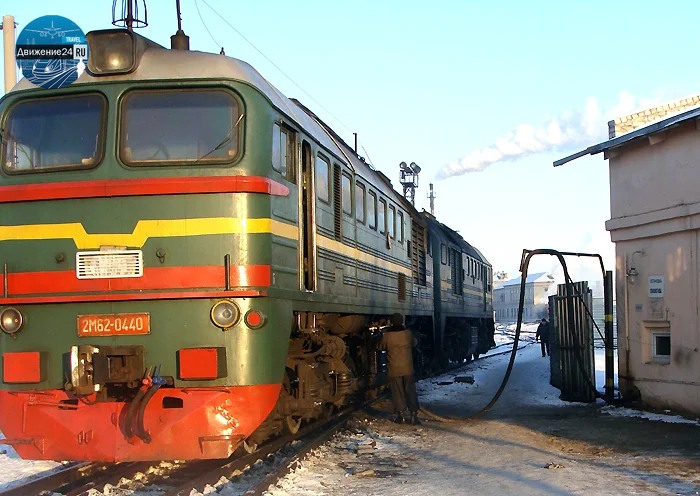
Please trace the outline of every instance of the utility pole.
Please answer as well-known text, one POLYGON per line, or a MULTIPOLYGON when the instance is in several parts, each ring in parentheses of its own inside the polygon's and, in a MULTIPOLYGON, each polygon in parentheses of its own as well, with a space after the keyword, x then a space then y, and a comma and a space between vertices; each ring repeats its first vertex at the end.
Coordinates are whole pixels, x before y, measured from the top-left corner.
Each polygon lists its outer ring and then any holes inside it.
POLYGON ((430 183, 429 187, 429 191, 430 190, 428 195, 430 208, 430 212, 434 217, 434 201, 436 197, 436 195, 434 192, 433 187, 433 183, 430 183))
POLYGON ((15 44, 15 25, 14 16, 10 15, 4 15, 2 25, 0 28, 3 32, 4 62, 4 92, 8 93, 17 82, 16 75, 15 44))

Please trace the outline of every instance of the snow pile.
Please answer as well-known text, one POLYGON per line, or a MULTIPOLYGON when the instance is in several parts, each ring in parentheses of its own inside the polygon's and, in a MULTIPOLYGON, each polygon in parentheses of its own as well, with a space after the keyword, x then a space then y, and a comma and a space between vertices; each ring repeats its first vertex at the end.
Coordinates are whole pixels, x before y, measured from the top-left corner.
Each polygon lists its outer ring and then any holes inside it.
POLYGON ((599 410, 611 416, 624 417, 636 417, 658 422, 685 424, 690 424, 700 426, 700 421, 697 419, 694 420, 685 418, 677 415, 671 415, 670 410, 666 410, 664 414, 655 413, 627 408, 621 408, 613 406, 605 406, 599 410))

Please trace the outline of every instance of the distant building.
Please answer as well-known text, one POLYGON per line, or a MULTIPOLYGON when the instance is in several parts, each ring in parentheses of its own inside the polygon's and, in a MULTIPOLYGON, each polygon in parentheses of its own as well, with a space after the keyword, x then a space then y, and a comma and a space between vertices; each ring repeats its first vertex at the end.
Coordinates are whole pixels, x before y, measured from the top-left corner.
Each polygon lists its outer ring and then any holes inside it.
MULTIPOLYGON (((528 275, 525 282, 525 294, 523 310, 523 321, 535 321, 548 316, 548 301, 547 292, 554 283, 553 277, 543 272, 528 275)), ((494 281, 494 310, 497 322, 516 322, 520 295, 521 277, 504 281, 494 281)))
POLYGON ((686 105, 671 104, 610 123, 611 139, 556 162, 555 167, 587 154, 603 153, 609 164, 611 219, 605 223, 616 249, 616 286, 619 386, 624 396, 640 395, 643 402, 652 406, 680 409, 700 414, 700 268, 697 255, 700 251, 700 142, 698 138, 700 107, 668 117, 668 110, 682 110, 686 105), (645 127, 629 130, 637 120, 645 127), (663 119, 649 124, 654 117, 663 119), (618 137, 619 130, 628 132, 618 137))

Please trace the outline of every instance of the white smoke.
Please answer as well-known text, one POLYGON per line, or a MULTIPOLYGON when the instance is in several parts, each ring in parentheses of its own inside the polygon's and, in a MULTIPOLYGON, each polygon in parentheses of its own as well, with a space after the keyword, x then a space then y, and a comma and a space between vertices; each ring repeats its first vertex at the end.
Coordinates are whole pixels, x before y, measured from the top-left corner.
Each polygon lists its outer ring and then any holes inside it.
POLYGON ((497 139, 493 145, 477 150, 444 166, 435 177, 440 179, 472 172, 480 172, 496 162, 511 161, 533 154, 568 149, 577 146, 587 146, 607 139, 607 121, 615 117, 632 113, 643 103, 648 108, 650 101, 638 102, 636 98, 627 92, 622 92, 616 105, 606 112, 602 112, 595 97, 589 97, 582 111, 564 114, 539 127, 528 124, 520 124, 516 129, 497 139))

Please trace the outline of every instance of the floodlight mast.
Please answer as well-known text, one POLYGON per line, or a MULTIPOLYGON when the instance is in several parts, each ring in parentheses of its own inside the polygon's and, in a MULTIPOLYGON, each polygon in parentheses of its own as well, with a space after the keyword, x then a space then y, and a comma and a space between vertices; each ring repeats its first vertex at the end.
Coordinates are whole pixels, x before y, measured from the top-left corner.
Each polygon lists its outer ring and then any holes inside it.
POLYGON ((411 202, 411 204, 415 206, 415 190, 418 185, 418 175, 422 169, 414 161, 409 164, 403 161, 399 164, 400 168, 400 182, 403 187, 403 194, 405 198, 411 202))

